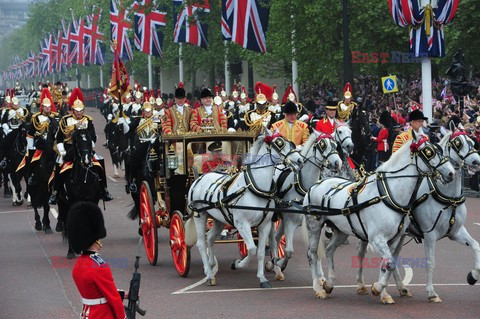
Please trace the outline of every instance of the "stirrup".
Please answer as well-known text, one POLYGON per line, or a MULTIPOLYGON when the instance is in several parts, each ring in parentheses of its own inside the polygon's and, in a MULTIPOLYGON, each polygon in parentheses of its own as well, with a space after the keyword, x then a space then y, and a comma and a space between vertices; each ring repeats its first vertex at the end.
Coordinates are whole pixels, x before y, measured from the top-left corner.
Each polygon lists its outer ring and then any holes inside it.
POLYGON ((52 193, 49 199, 48 203, 51 205, 56 205, 57 203, 56 192, 52 192, 52 193))
POLYGON ((7 166, 7 162, 4 158, 1 162, 0 160, 0 169, 5 169, 7 166))
POLYGON ((29 177, 27 183, 29 186, 33 186, 35 183, 35 179, 33 175, 29 177))
POLYGON ((136 193, 137 191, 137 187, 135 183, 131 183, 128 188, 129 188, 130 192, 132 193, 136 193))

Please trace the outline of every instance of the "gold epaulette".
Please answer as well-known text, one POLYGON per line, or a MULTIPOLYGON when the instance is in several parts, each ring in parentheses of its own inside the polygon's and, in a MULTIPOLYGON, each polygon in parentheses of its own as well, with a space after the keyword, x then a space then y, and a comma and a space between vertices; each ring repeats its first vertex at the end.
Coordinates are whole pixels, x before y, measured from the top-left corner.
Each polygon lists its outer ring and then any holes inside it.
POLYGON ((93 117, 89 115, 84 114, 83 116, 88 118, 87 119, 93 122, 93 117))

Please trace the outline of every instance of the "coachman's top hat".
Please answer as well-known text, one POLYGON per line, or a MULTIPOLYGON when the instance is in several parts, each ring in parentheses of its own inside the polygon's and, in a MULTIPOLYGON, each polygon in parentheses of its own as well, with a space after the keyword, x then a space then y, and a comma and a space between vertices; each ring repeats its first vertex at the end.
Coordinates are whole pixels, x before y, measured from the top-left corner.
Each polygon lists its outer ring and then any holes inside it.
POLYGON ((213 95, 212 91, 208 88, 203 88, 205 89, 202 89, 200 96, 202 98, 209 97, 213 97, 213 95))
POLYGON ((325 108, 331 110, 337 110, 337 102, 334 100, 329 100, 328 99, 327 104, 325 108))
POLYGON ((77 202, 69 209, 66 225, 67 236, 70 244, 74 251, 78 254, 92 246, 93 243, 98 240, 106 237, 106 232, 103 215, 100 208, 97 205, 90 202, 77 202))
POLYGON ((284 106, 284 113, 287 114, 297 113, 299 112, 297 106, 294 102, 290 101, 288 101, 284 106))
POLYGON ((423 113, 423 112, 417 109, 409 113, 408 118, 409 122, 416 120, 428 120, 428 119, 423 113))
POLYGON ((217 151, 221 151, 222 149, 222 142, 220 141, 216 141, 214 142, 207 147, 208 151, 213 152, 217 151))
POLYGON ((175 91, 175 98, 185 98, 186 96, 186 92, 184 88, 184 86, 182 82, 181 81, 178 85, 178 86, 175 91))

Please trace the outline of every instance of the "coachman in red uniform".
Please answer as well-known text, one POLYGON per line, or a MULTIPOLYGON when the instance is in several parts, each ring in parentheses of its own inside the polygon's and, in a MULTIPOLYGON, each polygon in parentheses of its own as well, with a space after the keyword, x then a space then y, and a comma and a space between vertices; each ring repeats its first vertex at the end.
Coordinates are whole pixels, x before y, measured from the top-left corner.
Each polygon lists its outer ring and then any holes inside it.
POLYGON ((333 100, 328 100, 325 108, 326 110, 326 116, 322 119, 319 120, 316 125, 315 130, 327 134, 333 134, 334 131, 336 127, 336 118, 335 118, 337 110, 337 103, 333 100))
POLYGON ((79 202, 74 204, 69 212, 67 222, 67 233, 69 242, 75 252, 81 254, 74 267, 72 273, 73 278, 83 300, 83 310, 80 318, 85 318, 94 319, 98 318, 107 319, 122 319, 126 318, 124 307, 121 298, 114 282, 111 270, 108 265, 101 257, 98 252, 102 247, 100 239, 106 237, 106 230, 104 224, 103 214, 98 206, 89 202, 79 202))

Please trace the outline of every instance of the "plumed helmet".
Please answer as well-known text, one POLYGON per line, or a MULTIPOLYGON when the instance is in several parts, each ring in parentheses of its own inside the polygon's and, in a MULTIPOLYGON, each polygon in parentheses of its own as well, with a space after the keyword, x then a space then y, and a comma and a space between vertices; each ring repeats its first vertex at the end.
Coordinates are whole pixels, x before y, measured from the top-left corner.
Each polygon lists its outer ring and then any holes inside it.
POLYGON ((292 85, 293 84, 290 84, 285 91, 283 96, 282 99, 282 103, 284 104, 288 102, 289 101, 295 102, 297 101, 297 97, 292 85))
POLYGON ((273 93, 273 89, 268 85, 261 82, 257 82, 255 85, 255 89, 256 97, 255 99, 256 103, 260 104, 264 104, 269 101, 270 101, 273 93))
POLYGON ((49 90, 48 88, 44 88, 41 93, 40 102, 41 100, 40 111, 41 113, 43 110, 42 106, 51 106, 51 111, 56 112, 55 104, 54 103, 49 90))
POLYGON ((142 108, 143 110, 148 112, 152 110, 152 105, 148 102, 144 102, 142 108))
POLYGON ((345 99, 352 98, 352 86, 348 81, 344 87, 344 97, 345 99))
POLYGON ((75 253, 80 253, 88 249, 95 241, 106 237, 106 232, 103 215, 100 208, 96 204, 89 202, 76 202, 70 209, 67 216, 66 229, 68 240, 75 253))
POLYGON ((80 88, 76 87, 72 92, 69 99, 69 104, 72 109, 76 111, 80 111, 84 109, 84 97, 83 93, 80 88))

